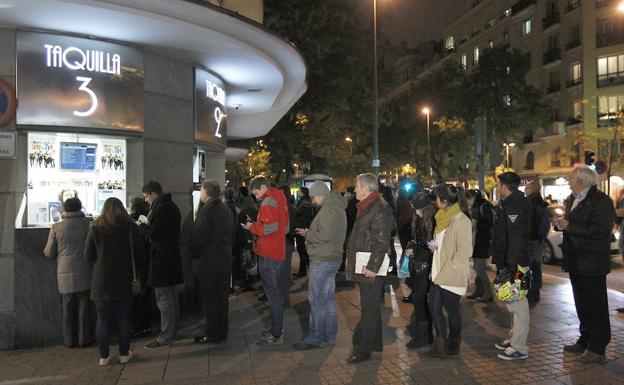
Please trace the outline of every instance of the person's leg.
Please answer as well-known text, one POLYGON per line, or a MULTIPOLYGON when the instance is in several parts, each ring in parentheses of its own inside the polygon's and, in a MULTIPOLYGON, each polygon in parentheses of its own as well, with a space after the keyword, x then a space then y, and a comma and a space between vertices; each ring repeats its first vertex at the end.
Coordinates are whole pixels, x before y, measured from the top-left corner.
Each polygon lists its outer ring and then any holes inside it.
POLYGON ((511 336, 510 343, 513 348, 523 354, 528 354, 528 349, 527 342, 530 324, 530 315, 528 301, 525 296, 519 301, 507 304, 508 311, 513 315, 511 336))
POLYGON ((92 343, 94 338, 93 336, 92 309, 92 302, 90 299, 90 291, 84 291, 76 294, 78 298, 78 342, 80 346, 85 346, 92 343))
POLYGON ((214 274, 204 273, 196 273, 195 280, 195 284, 205 321, 205 332, 204 334, 207 339, 214 340, 218 339, 218 313, 215 308, 218 296, 217 289, 216 279, 214 274))
POLYGON ((96 332, 96 336, 100 358, 107 359, 110 354, 109 346, 111 330, 114 324, 115 314, 115 307, 114 303, 107 301, 95 301, 96 313, 97 313, 96 332))
POLYGON ((433 325, 435 332, 436 337, 447 338, 447 322, 446 317, 444 314, 442 301, 441 294, 441 288, 437 285, 433 284, 430 286, 429 297, 429 304, 432 320, 433 325))
POLYGON ((390 272, 396 275, 397 273, 397 255, 395 245, 395 239, 396 238, 392 237, 389 240, 389 244, 390 254, 389 252, 390 265, 389 274, 390 272))
POLYGON ((411 286, 412 290, 411 297, 414 309, 410 318, 410 323, 408 327, 412 340, 409 344, 422 346, 428 343, 428 321, 427 314, 429 311, 427 308, 427 296, 428 278, 424 275, 421 277, 413 277, 411 286))
POLYGON ((271 309, 271 334, 277 338, 281 336, 283 332, 283 315, 284 303, 282 287, 280 284, 280 279, 282 279, 284 272, 284 262, 273 260, 263 257, 258 258, 262 258, 261 269, 261 275, 265 293, 268 299, 271 309))
POLYGON ((177 294, 174 286, 167 286, 165 287, 155 287, 155 293, 156 303, 161 315, 161 330, 159 335, 156 340, 160 345, 171 344, 174 342, 176 332, 178 305, 177 294))
POLYGON ((286 253, 284 261, 282 261, 280 266, 281 272, 278 281, 281 292, 283 303, 284 308, 290 307, 290 299, 289 295, 292 282, 292 257, 294 246, 289 240, 286 240, 286 253))
POLYGON ((217 300, 217 304, 216 308, 218 316, 218 321, 217 325, 218 331, 218 340, 223 341, 227 339, 229 326, 229 297, 230 275, 229 273, 225 273, 219 275, 217 289, 218 295, 216 299, 217 300))
POLYGON ((611 330, 610 326, 608 302, 606 282, 606 275, 592 277, 582 277, 588 281, 587 290, 581 294, 587 297, 589 320, 588 331, 587 329, 588 339, 587 350, 600 355, 605 355, 605 350, 611 338, 611 330))
POLYGON ((295 235, 296 243, 296 248, 300 259, 298 273, 295 275, 301 276, 305 276, 310 263, 309 256, 306 249, 305 244, 305 238, 299 235, 295 235))
POLYGON ((308 291, 310 307, 308 336, 304 340, 305 343, 317 346, 321 346, 323 342, 322 338, 323 326, 323 318, 322 299, 323 286, 326 282, 323 278, 323 262, 312 260, 310 263, 308 273, 308 291))
POLYGON ((335 342, 338 329, 338 325, 336 307, 335 280, 336 274, 342 261, 333 261, 331 262, 326 262, 326 270, 324 276, 323 295, 324 320, 323 325, 322 340, 323 344, 334 344, 335 342))
POLYGON ((439 288, 440 292, 440 296, 442 304, 448 315, 449 333, 449 339, 461 339, 462 324, 462 320, 460 308, 460 302, 461 296, 442 288, 439 288))
POLYGON ((132 303, 129 299, 128 301, 118 301, 113 303, 116 309, 116 321, 118 342, 119 346, 119 350, 120 356, 128 356, 130 349, 131 326, 130 317, 130 312, 132 303))
POLYGON ((69 293, 67 294, 62 294, 62 306, 63 342, 65 346, 70 347, 78 346, 78 299, 76 293, 69 293))
POLYGON ((585 281, 582 277, 575 274, 570 273, 570 281, 571 283, 577 316, 579 320, 579 329, 580 335, 577 341, 578 344, 586 348, 588 344, 588 328, 590 315, 588 311, 588 306, 586 303, 587 297, 585 294, 588 288, 584 286, 585 281))
POLYGON ((487 258, 480 258, 475 260, 476 265, 477 263, 478 269, 476 271, 478 275, 480 286, 481 284, 481 300, 487 301, 493 298, 492 290, 491 285, 487 271, 487 265, 489 261, 487 258))
POLYGON ((370 355, 374 347, 376 340, 379 340, 379 330, 381 319, 381 305, 379 299, 380 292, 383 290, 384 279, 378 276, 373 283, 359 282, 361 309, 360 332, 358 337, 359 343, 359 352, 364 356, 370 355))
POLYGON ((528 247, 529 258, 530 262, 531 284, 527 296, 529 303, 534 304, 540 301, 541 274, 541 264, 543 256, 543 242, 539 241, 530 241, 528 247))

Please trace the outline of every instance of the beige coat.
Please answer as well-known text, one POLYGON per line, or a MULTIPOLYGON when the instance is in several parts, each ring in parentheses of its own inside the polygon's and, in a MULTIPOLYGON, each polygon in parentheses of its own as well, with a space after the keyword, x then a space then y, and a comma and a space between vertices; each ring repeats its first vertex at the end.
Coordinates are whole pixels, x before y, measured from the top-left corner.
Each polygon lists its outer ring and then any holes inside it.
POLYGON ((461 287, 467 286, 469 274, 469 260, 472 255, 473 246, 472 243, 472 225, 470 220, 462 211, 453 217, 445 233, 439 253, 439 259, 438 263, 439 271, 433 282, 438 285, 461 287))

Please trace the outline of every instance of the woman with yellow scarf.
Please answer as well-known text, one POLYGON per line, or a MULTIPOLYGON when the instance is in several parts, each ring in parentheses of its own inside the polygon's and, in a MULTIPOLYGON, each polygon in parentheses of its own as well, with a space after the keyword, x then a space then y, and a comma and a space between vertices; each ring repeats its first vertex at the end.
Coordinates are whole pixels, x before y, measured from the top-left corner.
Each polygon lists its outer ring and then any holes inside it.
POLYGON ((448 355, 457 356, 460 350, 462 322, 460 308, 460 299, 466 292, 469 280, 469 259, 472 254, 472 229, 471 222, 467 215, 463 213, 459 205, 460 193, 455 186, 448 184, 442 184, 435 189, 436 203, 439 209, 435 216, 436 223, 433 241, 429 244, 433 254, 431 277, 432 284, 429 294, 429 303, 435 334, 435 345, 431 351, 431 355, 445 359, 448 355), (444 311, 448 314, 448 322, 444 311))

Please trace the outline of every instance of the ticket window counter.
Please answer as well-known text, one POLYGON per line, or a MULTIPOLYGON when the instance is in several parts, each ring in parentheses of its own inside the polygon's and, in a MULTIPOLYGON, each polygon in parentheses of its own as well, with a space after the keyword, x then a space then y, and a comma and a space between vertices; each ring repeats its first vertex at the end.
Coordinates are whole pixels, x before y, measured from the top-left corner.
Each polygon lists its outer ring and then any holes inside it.
POLYGON ((83 210, 87 215, 97 217, 100 213, 106 199, 113 197, 120 199, 127 206, 126 164, 126 138, 70 133, 44 133, 28 132, 27 176, 27 211, 26 226, 31 227, 47 227, 61 220, 62 202, 68 198, 77 196, 83 204, 83 210))

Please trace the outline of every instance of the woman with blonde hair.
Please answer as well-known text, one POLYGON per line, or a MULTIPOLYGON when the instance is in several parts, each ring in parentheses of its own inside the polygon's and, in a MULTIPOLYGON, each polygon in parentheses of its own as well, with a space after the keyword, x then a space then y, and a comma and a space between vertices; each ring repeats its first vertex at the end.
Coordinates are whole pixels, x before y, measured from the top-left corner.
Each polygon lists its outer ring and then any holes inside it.
POLYGON ((136 225, 128 214, 122 202, 116 198, 108 198, 105 203, 100 216, 91 224, 84 251, 84 257, 94 262, 91 290, 91 298, 95 303, 97 315, 96 335, 100 356, 100 366, 107 366, 111 360, 109 346, 110 337, 115 325, 119 344, 120 363, 125 364, 133 357, 130 348, 130 336, 131 332, 130 319, 134 258, 142 255, 143 242, 136 225))

